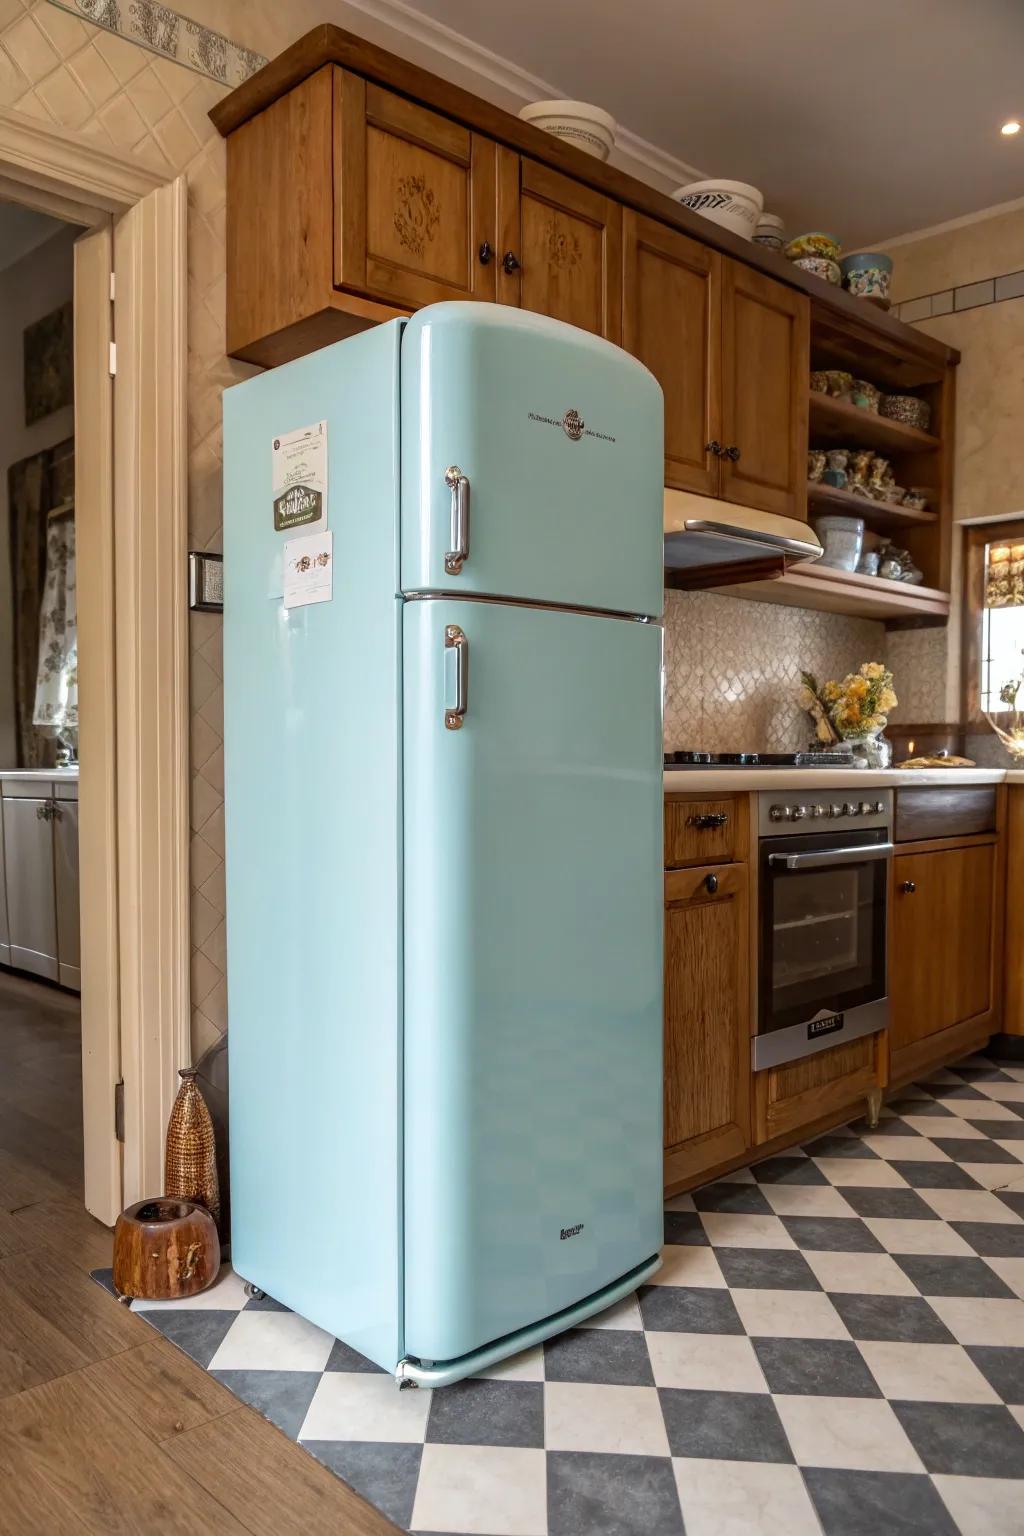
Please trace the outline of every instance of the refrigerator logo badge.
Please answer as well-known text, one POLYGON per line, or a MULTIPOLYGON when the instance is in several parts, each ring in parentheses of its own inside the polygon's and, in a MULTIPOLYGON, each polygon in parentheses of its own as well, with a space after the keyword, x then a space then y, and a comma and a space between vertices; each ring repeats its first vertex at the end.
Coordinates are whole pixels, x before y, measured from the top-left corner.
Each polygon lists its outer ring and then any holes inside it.
POLYGON ((560 1240, 563 1241, 576 1236, 584 1230, 584 1224, 580 1223, 560 1230, 560 1240))
POLYGON ((576 442, 585 437, 598 439, 612 443, 616 441, 615 437, 588 427, 576 409, 571 407, 560 419, 532 411, 528 412, 528 420, 561 428, 570 440, 576 442))

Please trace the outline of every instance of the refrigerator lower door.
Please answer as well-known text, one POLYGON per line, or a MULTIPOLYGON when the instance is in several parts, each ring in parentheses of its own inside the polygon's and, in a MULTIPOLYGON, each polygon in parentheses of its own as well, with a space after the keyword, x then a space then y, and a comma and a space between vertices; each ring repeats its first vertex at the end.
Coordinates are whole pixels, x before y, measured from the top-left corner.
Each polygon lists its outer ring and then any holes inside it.
POLYGON ((625 620, 506 604, 439 598, 404 605, 404 1198, 405 1354, 420 1361, 449 1362, 564 1311, 600 1292, 657 1253, 661 1243, 662 823, 660 627, 625 620))

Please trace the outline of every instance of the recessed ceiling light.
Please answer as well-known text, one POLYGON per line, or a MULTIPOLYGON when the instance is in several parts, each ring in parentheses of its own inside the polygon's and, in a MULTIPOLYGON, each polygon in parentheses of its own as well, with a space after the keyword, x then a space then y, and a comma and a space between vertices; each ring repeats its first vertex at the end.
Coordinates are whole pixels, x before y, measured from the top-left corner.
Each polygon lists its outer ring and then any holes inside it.
POLYGON ((1008 137, 1015 135, 1021 131, 1021 123, 1013 118, 1004 123, 1001 128, 1001 134, 1008 137))

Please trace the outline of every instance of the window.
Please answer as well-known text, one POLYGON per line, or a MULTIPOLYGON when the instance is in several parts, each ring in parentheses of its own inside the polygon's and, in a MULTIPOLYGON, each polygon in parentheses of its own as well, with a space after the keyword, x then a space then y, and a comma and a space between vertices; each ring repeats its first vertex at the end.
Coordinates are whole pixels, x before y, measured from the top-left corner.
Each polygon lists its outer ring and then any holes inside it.
POLYGON ((1018 679, 1024 666, 1024 522, 995 524, 968 529, 965 566, 965 599, 964 670, 966 721, 977 722, 987 713, 999 713, 1008 707, 1000 701, 1000 691, 1007 682, 1018 679))

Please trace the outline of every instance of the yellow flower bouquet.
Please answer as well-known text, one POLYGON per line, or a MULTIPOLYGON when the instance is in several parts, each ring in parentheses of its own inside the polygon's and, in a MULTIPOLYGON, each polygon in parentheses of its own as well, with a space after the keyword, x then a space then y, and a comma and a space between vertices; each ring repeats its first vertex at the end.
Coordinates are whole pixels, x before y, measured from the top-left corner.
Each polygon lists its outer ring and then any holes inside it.
POLYGON ((892 673, 881 662, 865 662, 856 673, 849 674, 840 682, 831 680, 819 685, 813 674, 803 670, 800 703, 814 721, 817 740, 825 747, 841 740, 861 739, 878 735, 886 725, 889 712, 897 705, 892 673))

